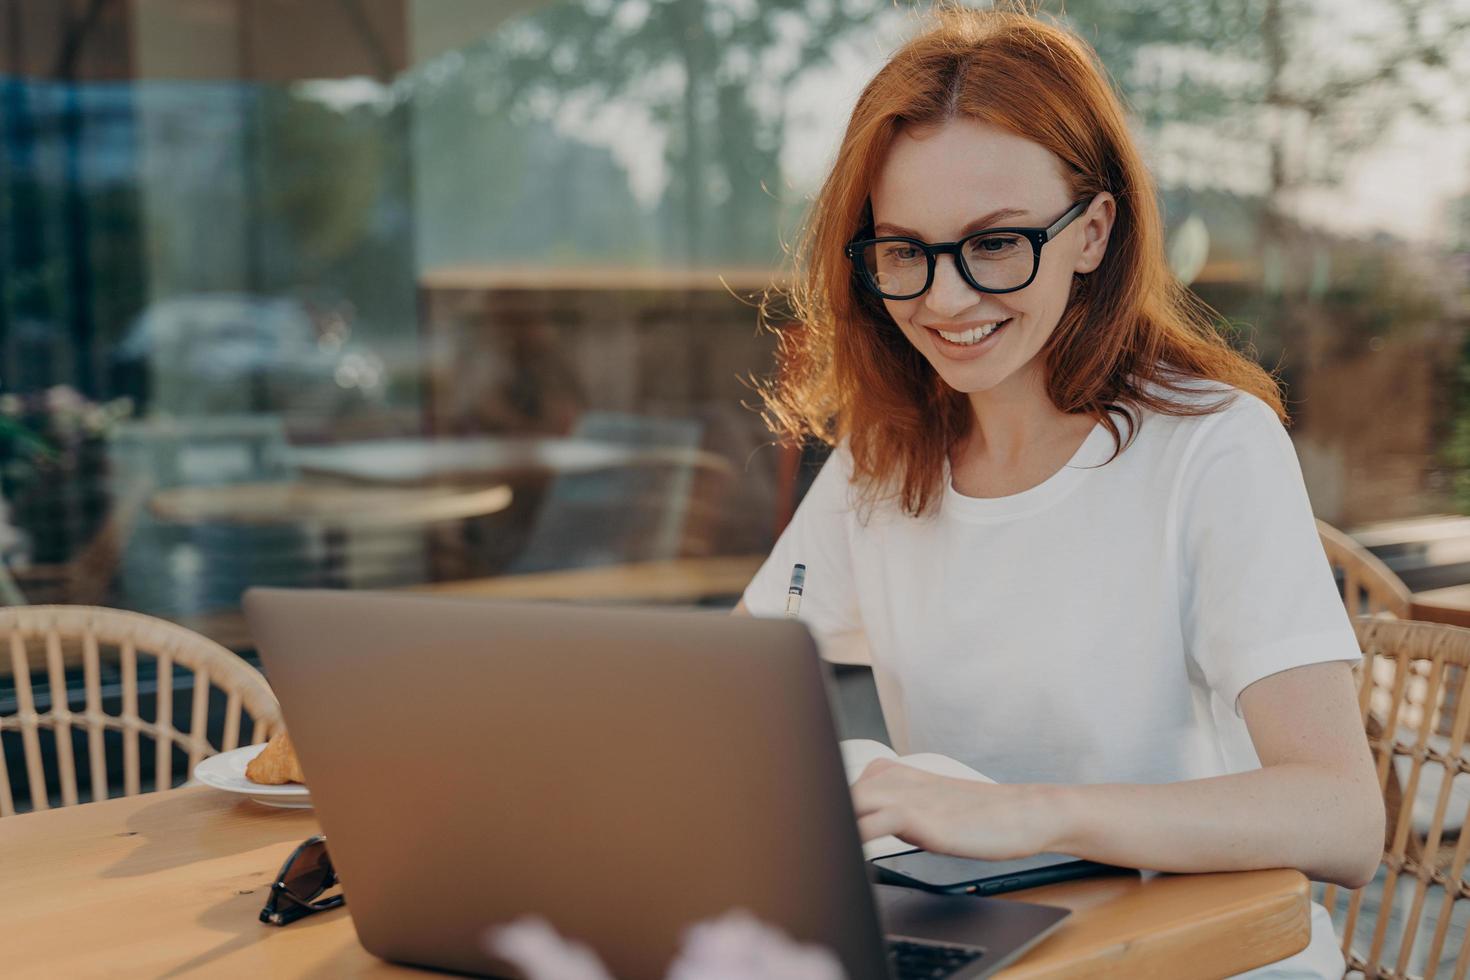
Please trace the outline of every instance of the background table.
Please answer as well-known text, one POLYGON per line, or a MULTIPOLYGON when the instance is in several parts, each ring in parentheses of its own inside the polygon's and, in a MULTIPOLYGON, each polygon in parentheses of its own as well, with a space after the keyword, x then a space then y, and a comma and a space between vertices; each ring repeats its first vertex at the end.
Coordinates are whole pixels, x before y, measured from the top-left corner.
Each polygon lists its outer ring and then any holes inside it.
POLYGON ((347 531, 367 528, 414 527, 489 515, 506 509, 512 500, 512 488, 503 484, 469 490, 440 487, 398 489, 294 481, 173 488, 154 493, 148 505, 155 516, 178 524, 215 523, 262 526, 291 525, 317 525, 347 531))
MULTIPOLYGON (((272 810, 205 787, 193 787, 0 820, 0 969, 7 978, 122 976, 175 977, 346 977, 429 976, 377 960, 360 947, 346 910, 319 913, 283 929, 266 926, 256 920, 273 876, 294 845, 318 830, 313 811, 272 810)), ((1226 975, 1282 958, 1305 947, 1310 935, 1307 880, 1294 870, 1200 875, 1121 875, 1062 883, 1007 896, 1069 907, 1075 914, 1000 977, 1007 979, 1164 976, 1180 979, 1226 975)))
POLYGON ((1410 615, 1413 619, 1441 623, 1463 627, 1470 627, 1470 585, 1458 585, 1413 593, 1410 615))
POLYGON ((370 440, 309 447, 291 447, 286 456, 301 473, 380 484, 414 484, 448 482, 502 480, 529 474, 563 475, 604 469, 661 464, 712 466, 726 471, 731 464, 719 455, 694 448, 671 446, 641 447, 594 439, 540 436, 485 436, 455 438, 370 440))

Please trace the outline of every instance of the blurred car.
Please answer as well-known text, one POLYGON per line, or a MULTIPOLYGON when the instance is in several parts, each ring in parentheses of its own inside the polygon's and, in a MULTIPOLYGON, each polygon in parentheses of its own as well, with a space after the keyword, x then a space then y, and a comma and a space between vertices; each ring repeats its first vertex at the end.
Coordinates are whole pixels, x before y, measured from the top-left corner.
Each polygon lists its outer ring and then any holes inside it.
POLYGON ((114 351, 114 366, 145 381, 147 412, 187 416, 264 412, 336 416, 361 407, 382 405, 386 397, 386 368, 377 352, 352 338, 351 312, 342 307, 311 304, 294 298, 234 293, 209 293, 172 297, 150 305, 138 316, 114 351))

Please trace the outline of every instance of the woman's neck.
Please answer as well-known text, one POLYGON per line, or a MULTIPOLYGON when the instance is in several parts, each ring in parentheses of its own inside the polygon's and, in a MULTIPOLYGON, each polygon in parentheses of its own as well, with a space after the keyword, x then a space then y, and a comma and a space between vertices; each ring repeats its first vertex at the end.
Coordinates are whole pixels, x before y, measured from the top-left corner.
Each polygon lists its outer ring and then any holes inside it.
POLYGON ((1060 412, 1050 400, 1042 372, 1037 367, 1014 374, 1000 385, 987 391, 970 393, 969 397, 975 421, 970 433, 961 446, 966 457, 977 454, 998 465, 1017 465, 1036 452, 1059 440, 1066 441, 1080 427, 1079 417, 1060 412))
POLYGON ((1062 420, 1012 454, 996 453, 984 444, 978 431, 951 452, 950 484, 962 496, 981 498, 1007 497, 1028 490, 1045 482, 1062 469, 1076 454, 1097 424, 1091 417, 1078 415, 1062 415, 1062 420))

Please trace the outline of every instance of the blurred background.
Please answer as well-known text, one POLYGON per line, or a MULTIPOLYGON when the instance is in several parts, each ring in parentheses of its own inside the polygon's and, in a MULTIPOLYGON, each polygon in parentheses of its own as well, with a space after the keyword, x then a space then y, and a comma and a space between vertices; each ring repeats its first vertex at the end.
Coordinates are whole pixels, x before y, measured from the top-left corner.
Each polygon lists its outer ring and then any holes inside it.
MULTIPOLYGON (((914 29, 927 4, 874 0, 0 0, 0 604, 85 603, 134 609, 190 626, 256 662, 238 605, 249 584, 410 589, 457 595, 730 607, 760 563, 823 459, 820 447, 778 449, 760 422, 750 380, 771 373, 777 337, 757 316, 862 85, 914 29)), ((1071 0, 1040 3, 1092 41, 1124 96, 1162 196, 1173 272, 1222 314, 1226 332, 1284 380, 1295 442, 1315 511, 1382 559, 1414 594, 1413 617, 1470 623, 1470 0, 1071 0)), ((885 736, 866 668, 838 668, 838 724, 844 735, 885 736)), ((185 718, 189 687, 136 676, 145 718, 171 697, 185 718)), ((0 718, 18 713, 18 684, 0 665, 0 718)), ((101 701, 114 713, 123 689, 108 666, 101 701)), ((13 724, 2 757, 10 774, 23 768, 13 724)), ((81 704, 78 669, 58 681, 81 704)), ((38 683, 38 704, 62 700, 38 683)))
MULTIPOLYGON (((178 621, 248 651, 238 600, 247 584, 430 589, 447 593, 730 606, 795 505, 822 453, 775 448, 758 419, 748 379, 772 371, 775 339, 756 314, 862 85, 912 30, 925 5, 864 0, 521 0, 0 0, 0 545, 5 603, 67 601, 123 606, 178 621)), ((1223 326, 1286 382, 1295 442, 1318 516, 1355 532, 1417 591, 1470 583, 1470 208, 1470 0, 1074 0, 1046 5, 1093 42, 1126 98, 1164 199, 1173 269, 1229 321, 1223 326)))

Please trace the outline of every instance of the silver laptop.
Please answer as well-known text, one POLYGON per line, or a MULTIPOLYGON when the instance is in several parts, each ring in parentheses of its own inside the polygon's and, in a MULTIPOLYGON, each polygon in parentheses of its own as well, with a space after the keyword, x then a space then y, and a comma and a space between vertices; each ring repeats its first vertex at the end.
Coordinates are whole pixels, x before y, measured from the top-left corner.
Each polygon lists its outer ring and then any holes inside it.
POLYGON ((823 670, 804 625, 707 613, 503 602, 369 593, 254 589, 244 599, 249 624, 297 748, 359 938, 366 949, 386 960, 480 974, 518 975, 486 951, 486 930, 531 914, 545 918, 564 936, 587 943, 621 980, 664 977, 688 926, 740 908, 800 941, 833 949, 851 980, 922 976, 982 977, 1005 965, 1059 924, 1068 910, 1008 900, 938 895, 869 883, 831 715, 823 670))

